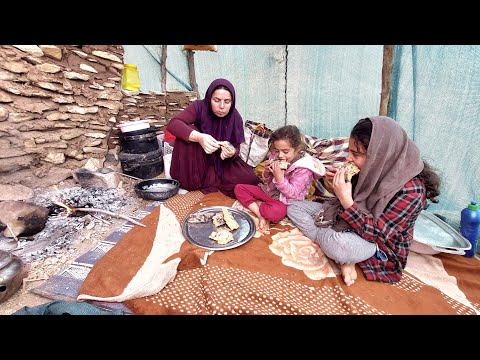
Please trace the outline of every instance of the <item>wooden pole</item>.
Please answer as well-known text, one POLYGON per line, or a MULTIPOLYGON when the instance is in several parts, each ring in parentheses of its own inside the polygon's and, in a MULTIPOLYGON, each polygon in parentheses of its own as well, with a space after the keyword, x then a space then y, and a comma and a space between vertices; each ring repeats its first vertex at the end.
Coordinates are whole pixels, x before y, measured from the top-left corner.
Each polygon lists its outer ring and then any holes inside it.
POLYGON ((198 90, 198 86, 196 82, 195 68, 194 63, 194 53, 192 50, 186 49, 188 63, 189 73, 189 78, 190 84, 194 92, 196 92, 198 98, 200 98, 200 96, 198 90))
POLYGON ((394 45, 384 45, 383 52, 382 82, 382 87, 380 104, 379 115, 382 116, 388 116, 388 107, 390 99, 391 91, 391 82, 393 61, 394 49, 394 45))
POLYGON ((161 62, 161 87, 162 93, 165 93, 166 95, 166 77, 167 73, 166 69, 167 51, 167 45, 162 45, 161 62))

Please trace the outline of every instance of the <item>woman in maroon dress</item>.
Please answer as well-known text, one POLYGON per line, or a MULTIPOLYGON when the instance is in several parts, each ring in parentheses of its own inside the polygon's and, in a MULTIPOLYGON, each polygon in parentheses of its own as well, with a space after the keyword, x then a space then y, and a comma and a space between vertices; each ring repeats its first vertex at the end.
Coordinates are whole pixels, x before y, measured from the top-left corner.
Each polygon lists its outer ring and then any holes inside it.
POLYGON ((206 92, 205 99, 195 101, 180 113, 170 120, 167 130, 176 137, 172 157, 170 172, 172 178, 179 180, 181 188, 188 190, 201 190, 204 194, 219 191, 230 197, 235 198, 233 189, 236 184, 248 184, 257 185, 260 180, 255 174, 253 169, 240 158, 240 145, 244 140, 244 128, 243 119, 235 107, 235 90, 232 84, 226 79, 216 79, 211 83, 206 92), (217 141, 227 141, 234 146, 231 149, 220 145, 217 141))

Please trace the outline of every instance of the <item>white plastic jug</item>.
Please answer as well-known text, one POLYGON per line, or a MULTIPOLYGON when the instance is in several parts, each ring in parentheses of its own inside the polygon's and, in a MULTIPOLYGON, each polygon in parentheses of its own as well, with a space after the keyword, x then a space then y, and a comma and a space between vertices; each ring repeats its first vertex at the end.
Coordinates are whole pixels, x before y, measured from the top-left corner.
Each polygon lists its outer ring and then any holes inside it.
POLYGON ((171 178, 170 173, 170 168, 172 157, 172 153, 168 154, 163 156, 164 167, 164 170, 165 178, 171 178))

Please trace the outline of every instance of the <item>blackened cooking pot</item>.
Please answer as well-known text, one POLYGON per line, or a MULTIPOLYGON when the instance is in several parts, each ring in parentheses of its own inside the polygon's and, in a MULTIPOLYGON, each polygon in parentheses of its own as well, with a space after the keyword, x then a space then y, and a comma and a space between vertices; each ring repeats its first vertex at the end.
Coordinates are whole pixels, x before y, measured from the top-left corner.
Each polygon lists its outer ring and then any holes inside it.
POLYGON ((118 155, 119 160, 120 160, 123 173, 142 179, 151 179, 161 174, 164 168, 162 153, 161 148, 147 153, 139 154, 124 153, 122 150, 118 155))
POLYGON ((156 127, 149 127, 151 128, 134 131, 124 133, 120 133, 120 139, 122 150, 122 152, 126 153, 139 154, 151 152, 159 149, 159 145, 156 133, 156 127))
POLYGON ((159 201, 166 200, 171 197, 177 194, 180 188, 180 184, 178 180, 174 179, 169 179, 163 178, 161 179, 154 179, 144 180, 137 183, 134 188, 137 195, 142 198, 148 200, 159 201))

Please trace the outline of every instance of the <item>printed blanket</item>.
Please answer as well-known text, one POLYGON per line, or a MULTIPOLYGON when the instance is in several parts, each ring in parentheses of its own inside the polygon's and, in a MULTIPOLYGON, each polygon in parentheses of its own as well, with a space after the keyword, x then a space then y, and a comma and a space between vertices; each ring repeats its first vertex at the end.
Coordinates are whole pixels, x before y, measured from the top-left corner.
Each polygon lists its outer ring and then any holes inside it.
POLYGON ((207 206, 227 206, 240 207, 236 201, 218 192, 203 196, 189 206, 179 204, 178 195, 157 207, 141 221, 147 228, 135 226, 107 253, 95 263, 79 290, 78 301, 104 301, 121 302, 136 314, 332 314, 478 314, 480 310, 480 263, 478 259, 449 254, 423 255, 411 252, 401 281, 393 285, 365 280, 359 266, 357 280, 351 287, 346 286, 336 265, 326 257, 318 246, 287 221, 274 224, 269 234, 256 232, 253 238, 245 244, 229 250, 211 251, 193 245, 183 237, 181 225, 189 212, 207 206))

